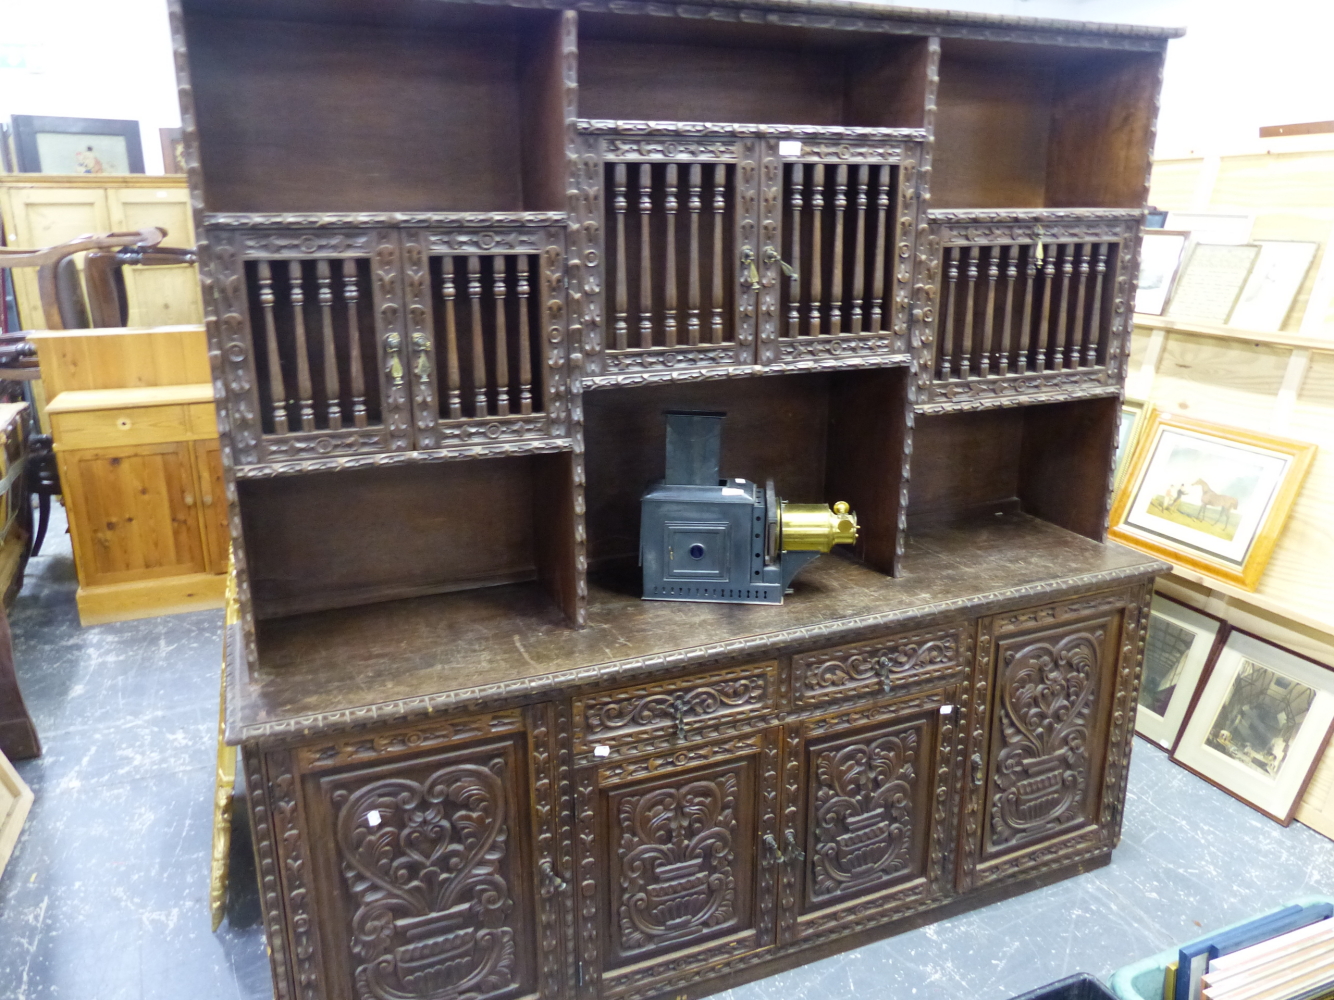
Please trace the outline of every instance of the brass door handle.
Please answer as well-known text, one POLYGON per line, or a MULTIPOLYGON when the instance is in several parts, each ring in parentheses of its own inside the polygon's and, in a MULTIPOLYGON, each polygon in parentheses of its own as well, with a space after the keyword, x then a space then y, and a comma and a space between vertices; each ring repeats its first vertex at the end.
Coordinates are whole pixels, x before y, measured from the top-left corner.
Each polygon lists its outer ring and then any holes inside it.
POLYGON ((539 870, 542 876, 543 883, 541 892, 543 896, 548 898, 557 893, 563 892, 569 884, 556 873, 553 862, 549 859, 543 859, 539 864, 539 870))
POLYGON ((740 262, 742 266, 741 281, 743 285, 748 285, 751 291, 758 292, 761 288, 759 274, 754 251, 749 245, 742 247, 740 253, 740 262))
POLYGON ((782 259, 778 251, 773 246, 767 246, 764 252, 764 261, 770 264, 775 263, 779 264, 785 276, 789 278, 798 278, 798 271, 794 267, 782 259))
POLYGON ((798 862, 804 862, 806 859, 806 854, 799 844, 793 830, 790 827, 785 830, 785 839, 788 857, 798 862))
POLYGON ((971 757, 972 773, 972 779, 974 786, 979 787, 983 784, 983 760, 980 753, 976 753, 971 757))
POLYGON ((784 862, 784 856, 775 838, 772 834, 767 833, 762 836, 762 843, 766 851, 765 857, 762 861, 763 867, 771 867, 776 863, 780 864, 784 862))

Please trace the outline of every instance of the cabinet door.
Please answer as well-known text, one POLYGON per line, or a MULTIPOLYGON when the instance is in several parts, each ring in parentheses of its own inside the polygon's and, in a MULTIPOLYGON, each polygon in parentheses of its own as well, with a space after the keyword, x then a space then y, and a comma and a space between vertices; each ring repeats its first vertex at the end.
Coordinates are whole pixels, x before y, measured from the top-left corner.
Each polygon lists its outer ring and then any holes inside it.
MULTIPOLYGON (((1112 848, 1116 828, 1104 806, 1104 783, 1109 743, 1119 743, 1112 719, 1113 700, 1125 700, 1116 690, 1123 657, 1133 662, 1134 648, 1121 650, 1128 606, 1136 597, 1121 593, 1084 598, 1015 614, 984 619, 980 627, 974 697, 979 710, 970 746, 971 787, 966 807, 963 883, 965 888, 1094 856, 1112 848)), ((1123 726, 1127 712, 1117 711, 1116 725, 1123 726)))
POLYGON ((783 862, 780 897, 783 941, 808 943, 888 921, 939 902, 952 893, 952 854, 958 690, 952 686, 886 704, 861 708, 788 726, 784 767, 783 862))
POLYGON ((581 771, 577 778, 578 895, 580 911, 580 978, 588 995, 609 996, 679 988, 757 961, 772 943, 774 879, 778 854, 773 803, 777 794, 777 749, 772 734, 763 733, 724 742, 688 745, 666 755, 635 758, 581 771))
POLYGON ((225 573, 227 569, 230 540, 224 474, 221 460, 220 443, 217 439, 193 442, 196 472, 199 485, 198 495, 205 557, 209 573, 225 573))
MULTIPOLYGON (((170 266, 125 267, 123 271, 129 315, 127 325, 132 327, 195 324, 203 322, 198 277, 195 265, 168 265, 170 266)), ((151 188, 133 187, 108 189, 107 196, 111 227, 118 231, 138 230, 157 225, 168 232, 163 245, 191 248, 195 246, 188 191, 184 184, 151 188)))
MULTIPOLYGON (((26 248, 48 247, 87 233, 107 232, 111 229, 108 212, 106 191, 102 188, 76 187, 67 188, 35 186, 14 188, 10 194, 14 218, 8 221, 10 246, 26 248)), ((21 321, 27 329, 44 329, 51 325, 45 322, 38 288, 36 268, 21 267, 12 270, 21 321)))
POLYGON ((552 849, 553 783, 543 755, 526 753, 530 736, 520 732, 468 741, 465 734, 516 728, 510 711, 484 719, 441 723, 303 751, 303 799, 298 805, 281 777, 273 781, 279 848, 287 869, 288 912, 298 977, 313 984, 324 977, 322 997, 363 1000, 459 997, 487 1000, 548 996, 565 987, 558 912, 563 885, 553 865, 552 849))
POLYGON ((90 449, 62 452, 60 462, 81 586, 90 586, 207 572, 199 519, 197 490, 189 442, 137 446, 121 450, 90 449))
POLYGON ((757 249, 760 270, 758 355, 761 365, 778 365, 816 358, 903 355, 908 352, 909 303, 913 276, 913 242, 919 214, 917 168, 922 142, 906 138, 866 139, 832 136, 764 140, 759 194, 761 235, 757 249))

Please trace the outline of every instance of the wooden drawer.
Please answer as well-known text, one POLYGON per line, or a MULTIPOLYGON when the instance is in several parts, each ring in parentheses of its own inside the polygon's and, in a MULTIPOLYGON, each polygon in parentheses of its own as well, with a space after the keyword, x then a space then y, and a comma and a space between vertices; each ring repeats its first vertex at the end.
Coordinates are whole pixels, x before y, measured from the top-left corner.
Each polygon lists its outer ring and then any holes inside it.
POLYGON ((186 440, 194 436, 191 432, 190 407, 183 405, 167 405, 58 413, 51 414, 55 440, 60 450, 71 450, 173 442, 186 440))
POLYGON ((216 410, 213 403, 196 403, 186 406, 190 430, 190 437, 195 438, 214 438, 218 436, 218 430, 216 410))
POLYGON ((774 713, 777 701, 777 661, 760 663, 620 688, 606 692, 573 699, 574 753, 581 754, 593 752, 595 747, 619 748, 634 744, 637 749, 648 749, 656 740, 671 742, 734 731, 739 724, 774 713))
POLYGON ((794 703, 799 708, 858 698, 896 693, 924 684, 936 684, 951 678, 965 667, 965 623, 958 623, 936 629, 896 634, 797 655, 792 658, 792 684, 794 703))

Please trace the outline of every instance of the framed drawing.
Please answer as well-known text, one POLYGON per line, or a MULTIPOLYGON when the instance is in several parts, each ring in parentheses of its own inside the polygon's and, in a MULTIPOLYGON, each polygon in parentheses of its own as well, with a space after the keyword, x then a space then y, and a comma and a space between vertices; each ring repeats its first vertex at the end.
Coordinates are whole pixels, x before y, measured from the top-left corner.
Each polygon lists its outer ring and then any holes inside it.
POLYGON ((1260 252, 1229 319, 1227 324, 1251 330, 1275 332, 1280 330, 1314 259, 1319 244, 1311 242, 1285 241, 1258 241, 1260 252))
POLYGON ((1165 225, 1175 230, 1189 231, 1196 241, 1213 244, 1242 244, 1250 242, 1254 219, 1249 214, 1170 211, 1165 225))
POLYGON ((1155 411, 1146 422, 1114 501, 1108 533, 1112 538, 1224 582, 1255 590, 1317 449, 1313 444, 1155 411))
POLYGON ((1334 726, 1334 670, 1240 630, 1232 629, 1227 635, 1173 755, 1174 760, 1284 825, 1289 824, 1334 726))
POLYGON ((184 159, 183 138, 183 128, 160 128, 159 133, 165 174, 183 174, 187 172, 184 159))
POLYGON ((1151 315, 1162 315, 1177 276, 1182 256, 1187 244, 1190 233, 1183 231, 1156 230, 1144 232, 1141 247, 1139 282, 1136 294, 1134 312, 1151 315))
POLYGON ((57 174, 112 174, 145 173, 138 121, 122 120, 13 115, 11 120, 18 172, 57 174))
POLYGON ((1141 402, 1125 399, 1122 403, 1115 456, 1114 484, 1119 485, 1123 478, 1128 458, 1133 452, 1136 443, 1145 423, 1146 413, 1151 413, 1152 409, 1141 402))
POLYGON ((1135 726, 1138 734, 1169 752, 1173 749, 1195 692, 1224 626, 1223 621, 1165 596, 1155 594, 1152 605, 1135 726))
POLYGON ((0 751, 0 873, 4 869, 18 839, 19 834, 33 802, 33 794, 6 757, 0 751))
POLYGON ((1182 267, 1173 292, 1167 314, 1172 318, 1222 324, 1228 319, 1260 251, 1256 244, 1231 245, 1196 242, 1192 247, 1182 267))

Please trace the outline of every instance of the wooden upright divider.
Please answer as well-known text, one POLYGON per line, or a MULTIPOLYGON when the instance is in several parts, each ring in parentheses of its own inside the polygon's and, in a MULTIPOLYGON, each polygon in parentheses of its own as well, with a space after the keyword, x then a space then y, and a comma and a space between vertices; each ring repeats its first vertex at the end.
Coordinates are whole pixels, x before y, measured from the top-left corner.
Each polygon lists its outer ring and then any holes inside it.
POLYGON ((228 630, 226 739, 242 748, 276 990, 280 997, 646 998, 699 996, 1106 863, 1119 834, 1151 580, 1165 565, 1103 541, 1157 88, 1170 31, 806 2, 673 8, 580 4, 169 0, 230 511, 239 618, 228 630), (664 472, 664 410, 723 410, 720 475, 766 483, 793 504, 850 503, 860 519, 858 544, 809 562, 778 606, 642 599, 641 496, 664 472), (1036 690, 1055 670, 1073 709, 1053 714, 1036 690))

